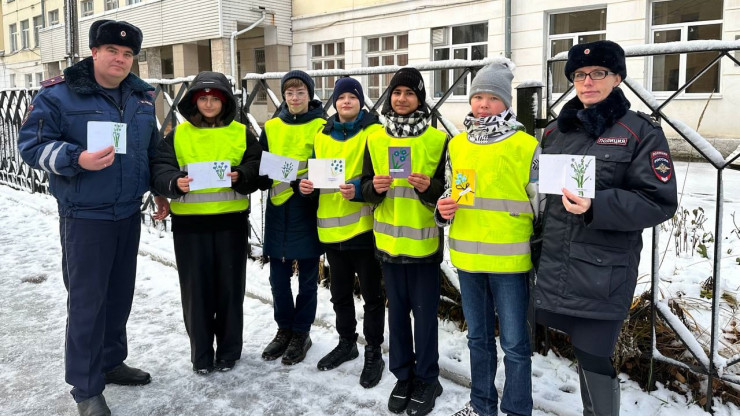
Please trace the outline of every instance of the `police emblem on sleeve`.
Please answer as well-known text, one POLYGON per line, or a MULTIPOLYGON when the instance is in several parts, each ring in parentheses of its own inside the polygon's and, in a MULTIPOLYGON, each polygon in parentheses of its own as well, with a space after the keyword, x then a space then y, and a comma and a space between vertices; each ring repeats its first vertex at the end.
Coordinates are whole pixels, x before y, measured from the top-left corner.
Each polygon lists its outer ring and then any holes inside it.
POLYGON ((29 105, 23 119, 22 118, 21 126, 23 126, 25 124, 29 117, 34 107, 33 105, 29 105))
POLYGON ((652 151, 651 154, 651 165, 652 169, 656 176, 659 180, 665 183, 671 179, 672 175, 672 166, 670 156, 667 152, 663 151, 652 151))

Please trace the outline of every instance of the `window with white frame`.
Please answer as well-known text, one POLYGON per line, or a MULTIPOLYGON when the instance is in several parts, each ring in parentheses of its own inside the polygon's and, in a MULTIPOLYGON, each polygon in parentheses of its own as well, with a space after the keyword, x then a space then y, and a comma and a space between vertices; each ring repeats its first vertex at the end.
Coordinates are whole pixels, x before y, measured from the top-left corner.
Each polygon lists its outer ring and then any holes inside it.
MULTIPOLYGON (((552 57, 563 51, 568 51, 573 45, 592 42, 606 39, 606 8, 601 9, 583 10, 560 13, 553 13, 549 15, 548 42, 548 56, 552 57)), ((564 93, 568 89, 569 81, 564 75, 565 61, 552 63, 552 92, 556 94, 564 93)))
MULTIPOLYGON (((488 26, 486 22, 462 26, 432 28, 433 61, 441 61, 453 59, 470 60, 479 60, 487 57, 488 26)), ((442 97, 458 77, 463 73, 463 69, 434 70, 434 97, 442 97)), ((475 73, 467 75, 467 80, 453 89, 451 97, 466 97, 469 85, 475 73)))
POLYGON ((117 0, 105 0, 105 6, 104 10, 106 11, 116 9, 119 7, 119 1, 117 0))
POLYGON ((43 73, 40 72, 35 74, 35 86, 40 86, 42 81, 43 81, 43 73))
MULTIPOLYGON (((311 45, 311 69, 315 70, 336 69, 344 69, 345 65, 344 52, 344 41, 331 42, 311 45)), ((338 78, 334 76, 325 76, 323 77, 314 77, 315 85, 315 93, 320 99, 325 100, 329 99, 332 95, 335 81, 338 78)))
POLYGON ((33 83, 33 74, 25 74, 25 87, 28 88, 32 87, 33 83))
MULTIPOLYGON (((404 66, 408 64, 408 33, 387 35, 366 38, 366 52, 367 66, 372 67, 393 65, 404 66)), ((372 74, 368 76, 367 94, 370 99, 377 100, 388 85, 394 73, 388 74, 372 74)))
POLYGON ((43 24, 42 17, 40 14, 39 16, 33 17, 34 42, 34 47, 39 47, 39 30, 43 28, 43 24))
MULTIPOLYGON (((695 40, 722 39, 723 0, 676 0, 660 1, 654 0, 651 5, 650 31, 652 43, 683 42, 695 40)), ((655 92, 675 92, 689 80, 702 71, 716 55, 716 52, 697 52, 699 53, 675 54, 656 56, 651 58, 651 89, 655 92)), ((719 92, 720 69, 718 62, 683 91, 687 94, 719 92)))
POLYGON ((23 20, 25 21, 21 21, 21 49, 25 49, 29 48, 30 44, 30 29, 29 20, 23 20))
POLYGON ((126 0, 126 4, 129 5, 141 3, 142 0, 126 0))
POLYGON ((80 2, 80 7, 81 11, 80 13, 82 17, 89 16, 94 14, 94 1, 92 0, 84 0, 80 2))
POLYGON ((14 52, 18 50, 18 43, 17 34, 18 36, 17 28, 17 24, 10 24, 9 27, 10 48, 11 52, 14 52))
POLYGON ((48 17, 49 25, 54 25, 59 24, 59 9, 55 9, 48 12, 48 17))
MULTIPOLYGON (((254 51, 255 69, 255 73, 262 74, 266 73, 266 63, 265 48, 255 48, 254 51)), ((255 98, 255 102, 261 103, 265 103, 267 99, 267 94, 264 89, 260 89, 256 97, 255 98)))
POLYGON ((9 77, 9 87, 11 88, 15 88, 16 86, 16 74, 10 74, 9 77))

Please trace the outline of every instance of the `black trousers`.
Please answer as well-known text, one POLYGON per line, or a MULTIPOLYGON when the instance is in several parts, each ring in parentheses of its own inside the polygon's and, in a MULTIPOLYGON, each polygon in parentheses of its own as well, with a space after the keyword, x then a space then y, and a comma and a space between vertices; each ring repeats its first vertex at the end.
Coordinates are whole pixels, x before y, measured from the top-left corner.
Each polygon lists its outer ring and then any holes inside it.
POLYGON ((214 336, 217 344, 216 360, 236 360, 240 358, 242 349, 243 313, 243 304, 245 291, 247 235, 241 230, 224 230, 226 231, 173 233, 176 259, 180 283, 184 320, 191 346, 191 358, 194 368, 207 368, 213 366, 214 356, 214 336))
POLYGON ((357 324, 354 303, 354 292, 355 275, 359 280, 360 289, 364 304, 364 314, 363 333, 369 345, 380 346, 384 340, 385 303, 381 283, 382 276, 380 264, 374 256, 374 249, 346 250, 341 251, 327 248, 326 254, 330 267, 330 285, 331 299, 336 316, 336 325, 337 331, 341 338, 356 339, 356 328, 357 324))

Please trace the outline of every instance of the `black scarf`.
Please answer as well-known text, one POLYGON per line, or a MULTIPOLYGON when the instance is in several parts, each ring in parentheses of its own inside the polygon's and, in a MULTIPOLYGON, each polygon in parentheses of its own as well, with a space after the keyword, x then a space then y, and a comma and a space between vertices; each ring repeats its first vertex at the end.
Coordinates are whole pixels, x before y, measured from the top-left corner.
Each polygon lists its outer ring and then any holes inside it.
POLYGON ((608 128, 612 126, 622 117, 626 114, 631 105, 624 95, 621 89, 617 87, 613 89, 610 95, 602 101, 585 109, 577 96, 566 103, 560 113, 557 120, 559 130, 564 133, 575 129, 580 126, 594 138, 598 137, 608 128))

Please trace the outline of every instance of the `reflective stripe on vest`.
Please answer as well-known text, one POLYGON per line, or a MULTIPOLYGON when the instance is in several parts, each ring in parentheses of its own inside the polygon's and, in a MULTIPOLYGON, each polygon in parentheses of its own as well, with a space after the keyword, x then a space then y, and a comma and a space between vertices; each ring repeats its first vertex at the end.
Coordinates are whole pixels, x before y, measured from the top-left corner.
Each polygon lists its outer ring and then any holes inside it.
MULTIPOLYGON (((284 122, 278 116, 265 122, 265 132, 267 139, 269 152, 275 154, 299 160, 297 179, 307 178, 307 161, 313 153, 314 138, 324 125, 325 120, 321 118, 315 118, 303 124, 288 124, 284 122)), ((288 183, 273 180, 273 187, 270 192, 270 201, 275 205, 283 205, 293 194, 293 190, 288 183)))
POLYGON ((475 171, 474 206, 460 204, 449 231, 450 259, 456 268, 470 272, 493 273, 513 273, 526 272, 532 268, 529 241, 532 231, 533 211, 526 191, 532 160, 537 144, 537 140, 523 132, 517 132, 502 141, 488 144, 475 144, 468 141, 466 132, 456 136, 449 143, 449 154, 453 175, 456 169, 470 169, 475 171))
MULTIPOLYGON (((349 240, 358 235, 371 231, 373 227, 372 209, 369 203, 346 200, 337 189, 321 189, 319 195, 319 203, 317 213, 318 236, 320 241, 324 243, 335 243, 349 240)), ((315 137, 314 150, 317 159, 345 159, 345 177, 349 181, 358 180, 362 174, 363 160, 367 137, 383 127, 378 124, 373 124, 365 128, 354 136, 345 140, 338 140, 320 131, 315 137)), ((356 194, 361 189, 355 189, 356 194)))
MULTIPOLYGON (((186 171, 189 163, 229 160, 232 167, 240 164, 246 150, 246 126, 237 122, 232 122, 228 126, 213 128, 198 128, 187 122, 183 122, 176 127, 173 141, 176 157, 181 169, 186 171)), ((237 193, 230 187, 222 187, 191 191, 177 199, 171 201, 170 208, 175 215, 207 215, 246 211, 249 206, 248 196, 237 193)))
MULTIPOLYGON (((440 232, 434 220, 433 208, 421 202, 406 178, 394 179, 386 196, 374 211, 374 233, 377 249, 393 256, 401 256, 421 258, 430 256, 438 250, 440 232)), ((446 134, 429 126, 421 136, 406 138, 395 138, 386 134, 385 130, 378 131, 368 137, 368 148, 372 161, 374 173, 378 175, 389 175, 388 147, 402 146, 411 148, 411 171, 433 177, 437 167, 442 159, 446 134)))

